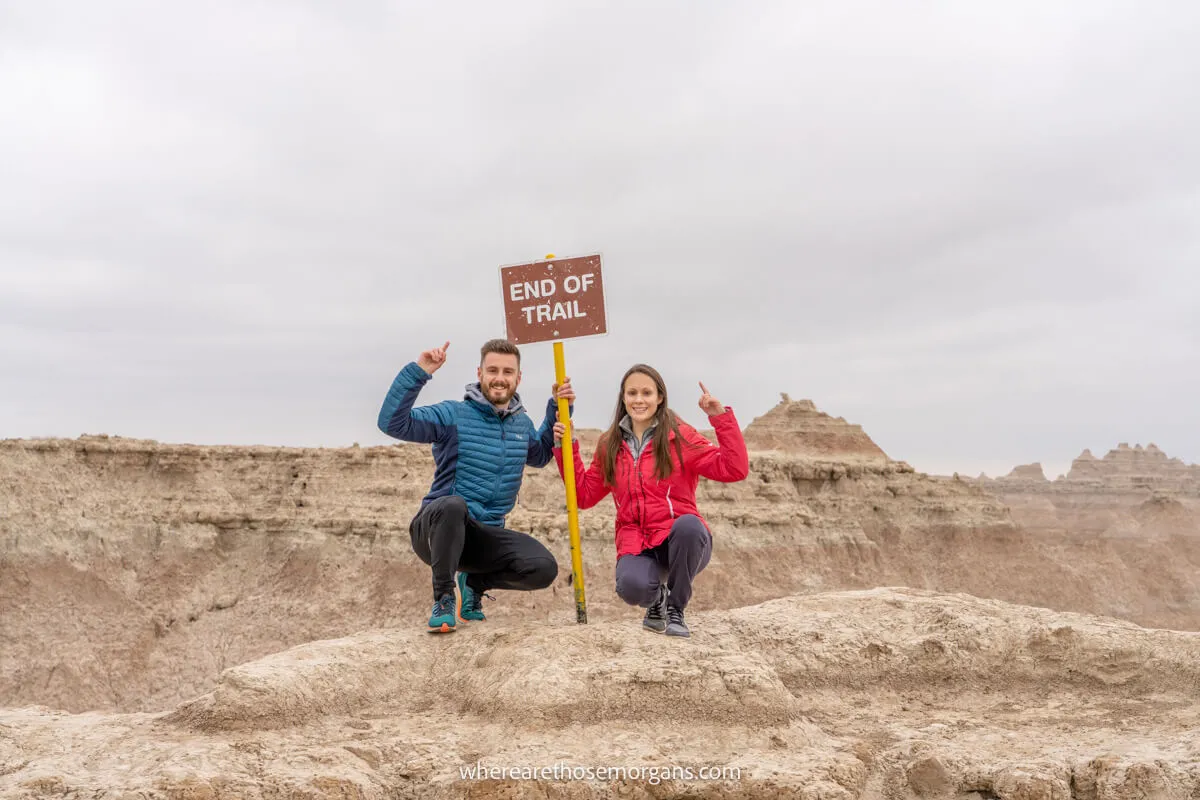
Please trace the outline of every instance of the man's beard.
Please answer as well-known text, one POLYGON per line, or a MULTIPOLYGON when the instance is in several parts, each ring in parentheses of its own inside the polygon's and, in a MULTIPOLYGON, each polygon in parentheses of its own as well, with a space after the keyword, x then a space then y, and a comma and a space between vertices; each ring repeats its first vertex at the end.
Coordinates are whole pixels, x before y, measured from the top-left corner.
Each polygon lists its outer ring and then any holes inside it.
POLYGON ((489 402, 496 404, 506 404, 510 402, 515 392, 515 387, 507 385, 488 384, 485 395, 489 402), (503 392, 502 396, 497 397, 495 392, 503 392))

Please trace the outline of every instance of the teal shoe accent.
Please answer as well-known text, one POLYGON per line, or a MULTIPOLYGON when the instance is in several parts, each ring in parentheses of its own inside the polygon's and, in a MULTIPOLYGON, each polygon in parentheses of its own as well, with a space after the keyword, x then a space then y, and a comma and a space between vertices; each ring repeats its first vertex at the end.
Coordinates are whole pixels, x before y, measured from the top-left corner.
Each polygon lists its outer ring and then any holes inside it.
POLYGON ((484 621, 486 618, 482 610, 482 600, 483 594, 476 591, 467 585, 467 573, 459 572, 457 576, 457 581, 459 600, 458 617, 465 622, 476 621, 484 621))
POLYGON ((456 626, 455 609, 455 598, 453 594, 445 594, 433 604, 432 613, 427 626, 432 633, 446 633, 454 631, 456 626))

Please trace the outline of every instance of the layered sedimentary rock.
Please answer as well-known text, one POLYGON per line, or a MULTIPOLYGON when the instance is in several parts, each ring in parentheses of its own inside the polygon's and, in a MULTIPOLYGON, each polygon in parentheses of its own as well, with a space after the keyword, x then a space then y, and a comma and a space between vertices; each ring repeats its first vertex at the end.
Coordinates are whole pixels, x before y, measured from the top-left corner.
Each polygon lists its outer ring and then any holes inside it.
POLYGON ((764 415, 753 420, 744 432, 748 447, 761 451, 775 451, 811 458, 821 458, 849 461, 861 460, 886 462, 888 457, 859 425, 851 424, 841 417, 833 417, 817 409, 813 401, 806 399, 794 401, 786 394, 781 394, 781 402, 764 415))
MULTIPOLYGON (((66 709, 158 710, 210 687, 223 669, 303 642, 383 625, 420 624, 430 601, 429 571, 411 552, 407 524, 427 489, 432 466, 427 448, 414 445, 335 449, 206 447, 100 437, 0 443, 0 493, 7 511, 0 523, 0 634, 8 645, 0 653, 0 695, 7 704, 42 703, 66 709)), ((773 451, 753 453, 751 477, 737 484, 702 483, 698 501, 716 537, 712 562, 698 581, 695 608, 731 608, 800 592, 896 585, 969 593, 1035 605, 1119 615, 1148 625, 1200 628, 1194 577, 1200 557, 1190 539, 1048 539, 1015 524, 1006 505, 974 482, 925 476, 896 461, 818 460, 773 451)), ((561 481, 552 469, 530 471, 509 524, 544 540, 560 562, 560 576, 550 591, 531 593, 500 592, 488 615, 550 620, 573 615, 569 542, 561 481)), ((596 620, 634 616, 613 594, 612 503, 581 512, 582 548, 590 613, 596 620)))
POLYGON ((1200 709, 1193 694, 1200 677, 1200 634, 1146 630, 1120 621, 910 589, 878 589, 784 597, 751 606, 692 613, 693 639, 678 640, 637 631, 636 620, 537 623, 524 619, 489 620, 448 636, 432 637, 410 625, 314 642, 226 670, 211 690, 157 714, 64 715, 43 709, 0 710, 0 796, 116 798, 396 798, 523 797, 868 798, 1191 798, 1200 793, 1200 709))
POLYGON ((1013 511, 1015 521, 1025 528, 1054 535, 1155 538, 1165 533, 1200 532, 1200 465, 1188 465, 1178 458, 1171 458, 1153 444, 1143 447, 1123 443, 1099 459, 1086 449, 1074 460, 1068 474, 1047 482, 1038 465, 1017 467, 1007 476, 996 480, 980 479, 977 483, 1002 499, 1013 511), (1169 521, 1160 511, 1166 507, 1173 508, 1169 521))
MULTIPOLYGON (((407 528, 432 475, 428 448, 412 445, 333 449, 191 446, 104 437, 0 442, 0 707, 0 776, 0 795, 124 798, 274 797, 645 796, 685 792, 697 797, 1188 797, 1198 793, 1197 633, 1145 630, 1134 624, 1200 630, 1200 542, 1188 472, 1146 450, 1088 462, 1073 479, 1049 482, 1036 464, 994 481, 927 476, 889 459, 853 426, 786 400, 750 426, 751 475, 739 484, 700 483, 699 503, 714 532, 714 550, 688 611, 694 638, 680 642, 641 631, 641 610, 624 606, 613 595, 612 503, 581 512, 581 537, 590 624, 575 626, 563 489, 554 470, 530 470, 509 524, 547 542, 561 570, 550 590, 500 593, 484 605, 489 619, 442 638, 421 631, 431 598, 429 570, 411 552, 407 528), (640 775, 585 781, 472 778, 460 766, 714 766, 739 770, 704 783, 676 775, 664 787, 640 775)), ((580 432, 588 456, 597 432, 580 432)))
POLYGON ((1047 481, 1044 470, 1040 463, 1036 462, 1028 465, 1018 465, 1007 475, 1000 478, 1000 480, 1011 481, 1047 481))
POLYGON ((1070 481, 1102 481, 1106 488, 1154 489, 1171 490, 1193 495, 1200 495, 1200 465, 1189 465, 1177 458, 1172 458, 1152 443, 1144 448, 1139 444, 1131 447, 1126 443, 1122 443, 1098 460, 1086 449, 1074 460, 1065 480, 1070 481))
POLYGON ((1122 444, 1098 460, 1086 449, 1074 462, 1069 473, 1050 482, 1021 467, 1003 479, 975 482, 1006 503, 1017 526, 1041 541, 1055 544, 1065 552, 1079 552, 1077 569, 1114 581, 1117 593, 1131 581, 1160 588, 1138 601, 1115 602, 1114 614, 1138 618, 1143 624, 1193 628, 1194 624, 1182 621, 1183 609, 1196 608, 1200 594, 1200 468, 1169 457, 1152 444, 1145 448, 1122 444), (1105 570, 1100 564, 1112 563, 1113 553, 1118 553, 1123 570, 1105 570))

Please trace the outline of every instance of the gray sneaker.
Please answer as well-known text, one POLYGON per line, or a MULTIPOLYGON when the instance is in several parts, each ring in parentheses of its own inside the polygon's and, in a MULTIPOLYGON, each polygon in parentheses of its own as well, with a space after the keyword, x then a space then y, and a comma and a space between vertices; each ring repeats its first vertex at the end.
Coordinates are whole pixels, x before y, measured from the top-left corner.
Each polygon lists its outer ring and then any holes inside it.
POLYGON ((647 629, 657 633, 663 633, 667 627, 666 606, 668 590, 665 584, 660 584, 658 595, 655 601, 648 607, 643 620, 643 626, 647 629))
POLYGON ((668 623, 665 628, 665 634, 669 636, 686 637, 690 637, 690 632, 684 620, 683 610, 674 606, 668 606, 667 613, 668 623))

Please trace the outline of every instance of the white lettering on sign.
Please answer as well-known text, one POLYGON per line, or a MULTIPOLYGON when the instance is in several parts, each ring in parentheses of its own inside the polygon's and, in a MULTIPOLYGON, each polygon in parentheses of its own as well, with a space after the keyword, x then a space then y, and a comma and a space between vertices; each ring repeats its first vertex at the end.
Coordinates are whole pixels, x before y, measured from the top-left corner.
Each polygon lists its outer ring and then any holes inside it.
POLYGON ((539 281, 525 282, 519 282, 510 285, 510 300, 518 301, 548 297, 552 296, 556 290, 556 285, 553 279, 547 278, 539 281))
POLYGON ((526 344, 607 334, 607 316, 604 274, 599 253, 562 259, 550 259, 500 267, 501 295, 503 299, 506 334, 515 344, 526 344))
POLYGON ((560 319, 567 319, 587 317, 586 311, 580 309, 578 300, 563 302, 547 303, 534 306, 526 306, 521 308, 527 323, 542 322, 548 322, 560 319))
POLYGON ((594 273, 588 273, 582 276, 574 275, 568 275, 563 282, 563 289, 568 293, 573 294, 588 290, 594 281, 594 273))

